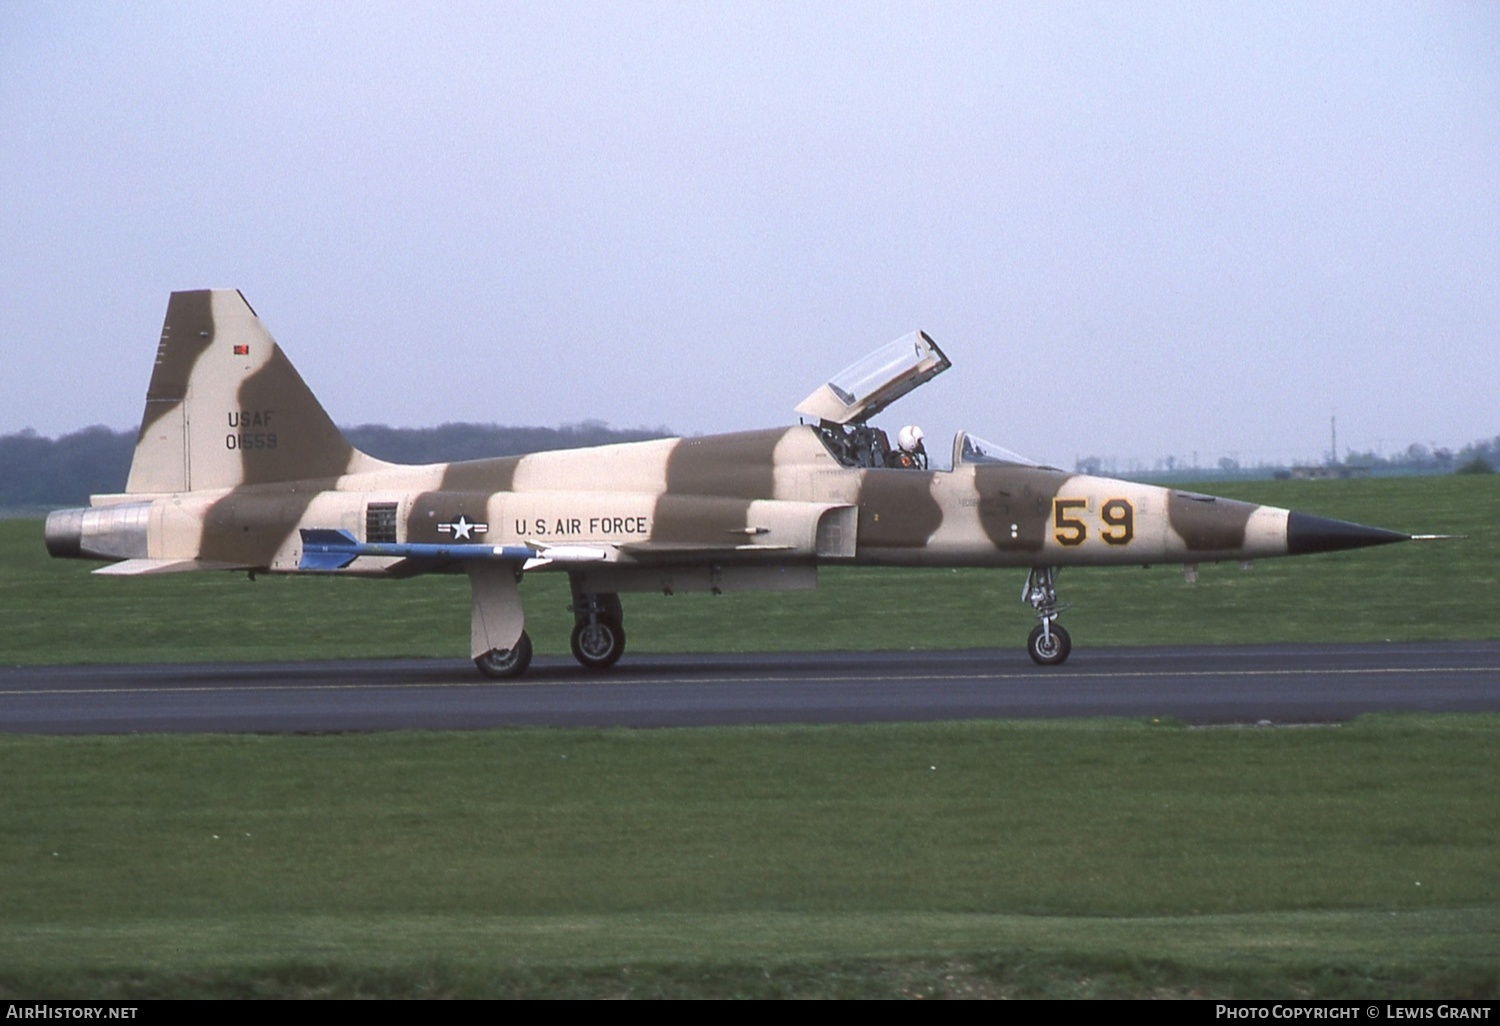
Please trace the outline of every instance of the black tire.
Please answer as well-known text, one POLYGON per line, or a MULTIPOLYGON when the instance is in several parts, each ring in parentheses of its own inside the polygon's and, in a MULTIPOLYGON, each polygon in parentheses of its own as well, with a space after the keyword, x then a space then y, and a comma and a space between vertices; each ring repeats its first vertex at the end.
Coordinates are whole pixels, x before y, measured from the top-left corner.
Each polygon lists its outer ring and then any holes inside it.
POLYGON ((574 657, 584 668, 592 670, 603 670, 615 664, 623 653, 626 641, 625 633, 622 626, 618 621, 605 617, 599 617, 595 626, 582 621, 576 624, 571 637, 571 647, 574 657))
POLYGON ((1027 652, 1036 664, 1046 666, 1063 664, 1067 659, 1071 650, 1071 641, 1068 632, 1058 624, 1052 623, 1049 628, 1050 640, 1044 636, 1043 624, 1038 624, 1032 631, 1027 642, 1027 652))
POLYGON ((493 679, 510 679, 520 676, 528 667, 532 658, 532 644, 528 634, 523 630, 515 646, 508 650, 493 649, 476 658, 475 665, 482 674, 493 679))

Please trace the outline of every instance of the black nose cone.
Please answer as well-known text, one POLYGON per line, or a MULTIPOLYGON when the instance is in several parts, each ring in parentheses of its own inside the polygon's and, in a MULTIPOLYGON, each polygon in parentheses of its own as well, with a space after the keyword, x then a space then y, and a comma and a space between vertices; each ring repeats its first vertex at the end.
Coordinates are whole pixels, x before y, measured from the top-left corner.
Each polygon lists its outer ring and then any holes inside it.
POLYGON ((1410 540, 1411 536, 1404 533, 1294 512, 1290 512, 1287 523, 1287 549, 1289 554, 1296 555, 1343 550, 1410 540))

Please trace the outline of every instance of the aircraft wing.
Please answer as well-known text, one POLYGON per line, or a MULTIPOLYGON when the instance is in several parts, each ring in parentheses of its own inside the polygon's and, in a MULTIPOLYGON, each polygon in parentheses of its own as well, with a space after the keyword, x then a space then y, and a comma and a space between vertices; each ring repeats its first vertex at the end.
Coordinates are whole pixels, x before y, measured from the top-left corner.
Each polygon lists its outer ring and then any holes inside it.
POLYGON ((796 550, 796 546, 788 544, 662 542, 633 542, 621 544, 619 548, 621 552, 642 561, 670 560, 675 561, 693 557, 714 558, 750 556, 759 553, 781 553, 796 550))

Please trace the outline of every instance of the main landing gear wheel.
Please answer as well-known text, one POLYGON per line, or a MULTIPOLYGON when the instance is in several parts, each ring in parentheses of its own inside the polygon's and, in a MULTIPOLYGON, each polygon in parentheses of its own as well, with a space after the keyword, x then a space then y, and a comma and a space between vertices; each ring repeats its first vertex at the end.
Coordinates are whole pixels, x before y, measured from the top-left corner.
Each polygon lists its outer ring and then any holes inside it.
POLYGON ((571 637, 571 646, 574 657, 584 668, 592 670, 603 670, 615 664, 623 653, 626 641, 625 633, 621 624, 613 619, 598 617, 594 623, 580 622, 576 624, 571 637))
POLYGON ((1068 658, 1071 648, 1070 637, 1066 630, 1056 623, 1050 625, 1038 624, 1032 631, 1028 639, 1027 646, 1028 653, 1034 662, 1040 665, 1059 665, 1068 658))
POLYGON ((508 679, 518 677, 526 670, 532 660, 532 644, 528 634, 523 630, 514 647, 510 649, 492 649, 473 660, 480 672, 488 677, 496 679, 508 679))
POLYGON ((623 610, 618 594, 606 592, 585 592, 581 575, 570 575, 573 603, 570 608, 575 618, 575 624, 571 637, 571 650, 578 663, 587 670, 602 671, 614 665, 622 656, 627 641, 623 627, 623 610))

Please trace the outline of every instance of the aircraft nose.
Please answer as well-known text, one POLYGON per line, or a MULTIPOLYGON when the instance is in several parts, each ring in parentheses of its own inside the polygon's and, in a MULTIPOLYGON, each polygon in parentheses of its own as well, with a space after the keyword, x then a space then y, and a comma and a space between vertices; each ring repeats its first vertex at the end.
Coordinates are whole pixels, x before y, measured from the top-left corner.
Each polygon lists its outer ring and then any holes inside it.
POLYGON ((1290 511, 1287 521, 1287 550, 1289 555, 1297 555, 1344 550, 1411 540, 1412 536, 1404 533, 1290 511))

